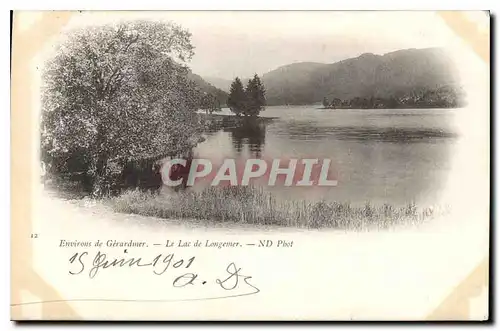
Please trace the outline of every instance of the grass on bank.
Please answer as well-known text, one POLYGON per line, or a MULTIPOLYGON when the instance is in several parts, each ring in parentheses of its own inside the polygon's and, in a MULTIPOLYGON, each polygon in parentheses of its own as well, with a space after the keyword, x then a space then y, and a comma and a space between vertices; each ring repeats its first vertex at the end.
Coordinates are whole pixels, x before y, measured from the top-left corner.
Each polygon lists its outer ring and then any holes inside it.
POLYGON ((231 187, 210 187, 198 192, 189 191, 153 193, 138 191, 128 191, 117 197, 111 198, 111 204, 115 212, 144 215, 168 219, 193 219, 261 225, 272 225, 288 227, 358 229, 363 229, 371 227, 384 228, 398 224, 413 223, 432 218, 435 214, 435 210, 428 208, 420 210, 412 203, 404 207, 394 207, 390 205, 377 206, 367 203, 362 207, 352 206, 348 203, 328 202, 324 201, 312 202, 301 200, 279 200, 271 193, 260 188, 235 186, 231 187))

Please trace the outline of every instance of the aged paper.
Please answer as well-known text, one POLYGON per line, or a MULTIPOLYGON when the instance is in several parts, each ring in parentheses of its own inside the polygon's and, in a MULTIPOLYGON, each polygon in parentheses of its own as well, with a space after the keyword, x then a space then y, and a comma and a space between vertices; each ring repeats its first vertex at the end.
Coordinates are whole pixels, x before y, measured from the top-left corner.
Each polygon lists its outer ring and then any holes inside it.
POLYGON ((489 12, 417 12, 256 11, 60 12, 14 12, 12 39, 12 234, 11 316, 12 320, 353 320, 488 320, 490 132, 489 12))

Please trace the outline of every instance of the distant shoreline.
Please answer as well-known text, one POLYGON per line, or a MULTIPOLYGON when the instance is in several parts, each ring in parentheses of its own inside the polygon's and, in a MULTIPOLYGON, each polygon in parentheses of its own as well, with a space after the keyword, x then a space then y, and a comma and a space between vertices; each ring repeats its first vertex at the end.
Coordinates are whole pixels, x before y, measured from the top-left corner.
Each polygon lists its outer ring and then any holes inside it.
POLYGON ((321 107, 321 106, 315 109, 325 109, 338 110, 336 109, 342 110, 349 109, 366 110, 387 109, 450 109, 465 108, 465 106, 464 105, 458 106, 448 106, 442 107, 434 105, 401 105, 403 106, 393 107, 379 107, 371 108, 349 107, 321 107))

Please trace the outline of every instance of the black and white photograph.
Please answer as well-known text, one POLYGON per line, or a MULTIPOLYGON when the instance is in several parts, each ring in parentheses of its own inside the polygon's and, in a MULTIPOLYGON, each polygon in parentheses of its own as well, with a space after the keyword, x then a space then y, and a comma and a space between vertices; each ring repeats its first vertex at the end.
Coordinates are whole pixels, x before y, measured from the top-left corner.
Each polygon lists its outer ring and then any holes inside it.
POLYGON ((121 12, 117 11, 21 12, 13 14, 12 86, 30 86, 13 94, 12 127, 29 134, 12 140, 19 166, 18 214, 13 214, 13 255, 26 254, 13 272, 24 275, 12 286, 11 318, 17 320, 339 320, 488 320, 488 286, 468 274, 487 272, 489 243, 489 189, 490 139, 489 12, 389 11, 185 11, 121 12))

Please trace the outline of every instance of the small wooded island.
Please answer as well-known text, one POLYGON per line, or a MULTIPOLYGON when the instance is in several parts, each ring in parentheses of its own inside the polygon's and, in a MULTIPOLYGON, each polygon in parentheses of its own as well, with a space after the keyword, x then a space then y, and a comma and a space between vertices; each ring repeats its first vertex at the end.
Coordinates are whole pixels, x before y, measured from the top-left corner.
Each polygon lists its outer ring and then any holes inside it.
POLYGON ((461 88, 449 86, 445 86, 434 90, 425 90, 419 91, 409 94, 405 94, 397 96, 393 96, 386 98, 379 97, 363 98, 357 97, 346 100, 335 98, 329 99, 325 96, 322 103, 324 109, 386 109, 409 108, 457 108, 465 106, 464 97, 464 93, 461 88))

